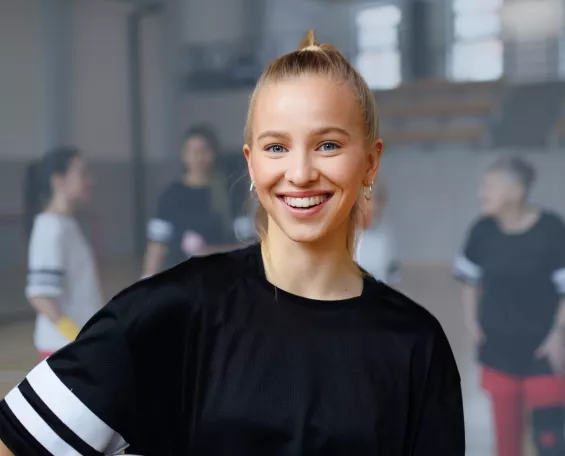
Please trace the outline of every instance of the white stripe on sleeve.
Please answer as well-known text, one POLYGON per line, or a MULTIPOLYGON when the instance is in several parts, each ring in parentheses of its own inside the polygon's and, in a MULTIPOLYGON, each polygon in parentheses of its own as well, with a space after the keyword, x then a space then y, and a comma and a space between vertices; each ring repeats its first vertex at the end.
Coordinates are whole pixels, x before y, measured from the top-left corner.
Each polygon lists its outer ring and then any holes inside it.
POLYGON ((148 238, 152 241, 159 242, 168 242, 171 238, 173 234, 173 226, 170 222, 160 219, 155 218, 150 220, 148 224, 147 231, 148 238))
POLYGON ((563 268, 556 270, 552 275, 552 280, 559 294, 565 294, 565 268, 563 268))
POLYGON ((21 393, 17 386, 6 396, 5 401, 12 412, 29 433, 48 451, 54 455, 77 456, 81 455, 56 434, 52 429, 39 415, 27 401, 21 393))
POLYGON ((116 432, 106 424, 87 407, 63 384, 50 367, 47 361, 43 361, 28 374, 27 379, 32 388, 45 404, 65 425, 90 446, 100 452, 107 454, 113 454, 122 450, 128 446, 125 440, 116 432))
POLYGON ((482 272, 481 268, 470 260, 464 255, 458 255, 455 260, 453 268, 456 276, 461 278, 466 281, 474 283, 478 282, 482 276, 482 272))

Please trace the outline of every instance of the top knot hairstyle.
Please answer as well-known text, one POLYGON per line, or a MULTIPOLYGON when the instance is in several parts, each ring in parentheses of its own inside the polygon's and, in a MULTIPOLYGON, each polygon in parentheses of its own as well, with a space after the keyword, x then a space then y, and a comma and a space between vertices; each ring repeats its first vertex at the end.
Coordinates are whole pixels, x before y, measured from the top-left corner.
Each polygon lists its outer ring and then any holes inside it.
MULTIPOLYGON (((274 60, 266 67, 259 79, 251 97, 244 134, 246 143, 252 150, 253 138, 252 126, 254 109, 257 96, 263 86, 307 75, 312 75, 324 77, 338 84, 343 84, 349 87, 359 106, 365 128, 366 141, 369 145, 379 139, 379 116, 376 102, 372 92, 364 79, 349 61, 333 45, 316 43, 314 30, 309 30, 297 49, 274 60)), ((357 203, 351 212, 347 242, 348 250, 353 257, 354 253, 360 207, 357 203)), ((263 239, 267 232, 267 224, 268 218, 265 209, 259 204, 257 212, 256 225, 259 236, 263 239)))
POLYGON ((372 142, 379 138, 379 125, 377 105, 371 90, 361 75, 345 57, 333 45, 316 43, 314 30, 309 30, 297 49, 274 60, 267 66, 258 80, 256 87, 251 97, 245 129, 245 141, 248 145, 252 145, 252 118, 257 94, 264 85, 298 77, 305 75, 314 75, 326 77, 335 82, 348 85, 352 91, 360 107, 365 125, 367 141, 372 142))

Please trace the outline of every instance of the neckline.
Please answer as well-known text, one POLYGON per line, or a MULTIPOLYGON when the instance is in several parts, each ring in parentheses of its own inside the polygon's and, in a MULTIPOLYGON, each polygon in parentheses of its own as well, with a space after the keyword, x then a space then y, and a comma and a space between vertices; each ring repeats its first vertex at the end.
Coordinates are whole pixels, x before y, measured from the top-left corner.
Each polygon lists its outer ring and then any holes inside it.
POLYGON ((303 306, 323 310, 333 310, 345 308, 354 308, 364 303, 369 295, 372 287, 377 282, 370 276, 363 276, 363 285, 361 295, 353 297, 337 300, 320 300, 297 295, 280 288, 269 282, 266 276, 261 250, 261 243, 254 243, 248 248, 251 255, 254 275, 261 285, 264 288, 275 295, 303 306))
POLYGON ((493 219, 496 227, 499 232, 503 235, 509 237, 518 237, 527 235, 533 231, 538 228, 546 214, 543 210, 540 210, 537 220, 533 221, 535 222, 527 228, 523 230, 515 231, 508 231, 504 230, 500 224, 497 219, 493 219))

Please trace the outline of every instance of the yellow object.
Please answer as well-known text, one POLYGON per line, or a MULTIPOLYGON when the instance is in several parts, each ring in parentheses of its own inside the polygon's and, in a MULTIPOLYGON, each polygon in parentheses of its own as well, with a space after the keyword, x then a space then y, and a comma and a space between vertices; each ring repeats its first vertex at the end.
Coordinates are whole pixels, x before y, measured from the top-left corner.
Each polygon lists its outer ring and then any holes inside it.
POLYGON ((57 329, 63 336, 71 341, 75 340, 80 330, 79 326, 67 316, 63 316, 57 323, 57 329))

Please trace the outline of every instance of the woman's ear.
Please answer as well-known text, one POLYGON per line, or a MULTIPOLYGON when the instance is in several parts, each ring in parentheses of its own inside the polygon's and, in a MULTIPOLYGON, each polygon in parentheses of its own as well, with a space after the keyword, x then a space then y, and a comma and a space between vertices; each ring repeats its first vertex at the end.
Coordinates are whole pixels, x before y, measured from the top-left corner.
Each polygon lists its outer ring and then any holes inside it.
POLYGON ((371 144, 369 151, 368 159, 368 163, 366 175, 366 182, 371 183, 375 181, 380 166, 380 162, 382 154, 384 149, 384 145, 383 141, 379 137, 375 142, 371 144))
POLYGON ((243 145, 243 152, 247 163, 248 171, 250 178, 252 182, 254 181, 253 177, 253 173, 251 163, 251 150, 248 144, 243 145))

